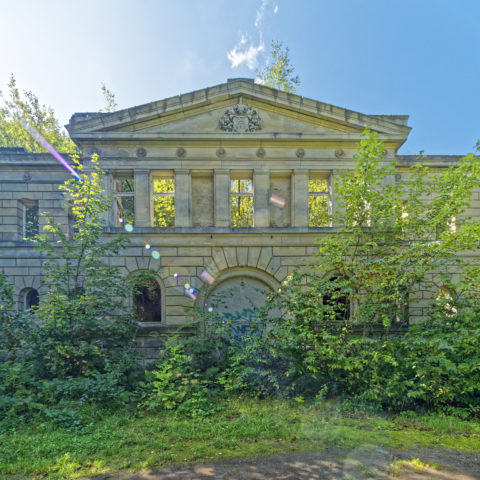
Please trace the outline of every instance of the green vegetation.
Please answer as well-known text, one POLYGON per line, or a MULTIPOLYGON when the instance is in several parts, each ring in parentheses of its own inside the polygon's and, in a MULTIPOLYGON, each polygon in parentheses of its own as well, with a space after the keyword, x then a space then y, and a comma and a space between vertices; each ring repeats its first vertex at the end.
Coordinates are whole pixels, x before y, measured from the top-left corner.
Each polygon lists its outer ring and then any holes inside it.
POLYGON ((104 197, 100 184, 101 174, 95 155, 88 166, 90 173, 83 173, 84 166, 74 158, 75 168, 81 179, 71 178, 61 187, 70 208, 71 225, 69 231, 50 218, 45 219, 44 234, 36 237, 37 247, 42 250, 44 275, 43 280, 49 291, 33 312, 13 313, 12 291, 0 277, 0 294, 6 305, 0 312, 3 317, 0 332, 0 412, 6 423, 15 424, 18 414, 27 418, 39 411, 48 418, 61 418, 63 422, 75 423, 75 408, 87 402, 93 402, 116 404, 125 402, 131 386, 131 378, 137 368, 133 351, 133 343, 138 322, 132 311, 123 305, 122 299, 131 294, 133 285, 122 276, 118 267, 109 265, 108 257, 117 254, 127 243, 126 237, 121 236, 102 242, 102 213, 110 209, 110 200, 104 197))
POLYGON ((168 411, 161 414, 144 414, 125 409, 115 413, 89 410, 78 413, 85 420, 80 427, 67 429, 52 422, 36 422, 28 427, 16 427, 0 434, 0 474, 11 478, 16 475, 30 478, 69 479, 84 475, 117 471, 121 469, 136 470, 189 462, 207 462, 221 459, 249 457, 288 452, 316 451, 329 447, 353 448, 364 446, 398 449, 412 449, 416 447, 431 446, 472 451, 480 451, 480 423, 438 415, 407 417, 388 417, 345 410, 337 402, 328 402, 315 405, 275 400, 252 400, 230 399, 223 411, 200 421, 171 415, 168 411))
POLYGON ((295 69, 290 63, 289 52, 288 46, 284 50, 282 42, 276 41, 272 41, 271 50, 271 56, 270 60, 262 71, 257 71, 258 77, 257 81, 261 84, 265 85, 269 87, 285 91, 291 93, 295 93, 300 83, 299 77, 293 73, 295 69))
POLYGON ((8 98, 0 91, 0 100, 4 103, 0 107, 0 147, 24 147, 28 152, 39 153, 45 152, 44 147, 40 145, 22 125, 20 118, 27 122, 59 152, 74 153, 78 151, 76 146, 63 129, 56 118, 52 108, 40 104, 38 97, 32 91, 23 91, 23 96, 19 91, 15 78, 12 73, 8 87, 8 98))
MULTIPOLYGON (((480 223, 465 216, 473 189, 480 187, 480 160, 471 154, 442 173, 417 165, 403 172, 403 181, 394 182, 395 166, 383 164, 384 149, 376 134, 367 130, 356 154, 354 170, 334 179, 339 206, 332 220, 325 209, 315 215, 338 226, 319 240, 319 253, 311 270, 294 272, 271 296, 257 317, 245 319, 200 309, 197 313, 197 335, 171 338, 156 366, 149 372, 138 371, 132 349, 136 326, 135 314, 121 300, 153 283, 149 274, 126 281, 107 260, 128 244, 124 237, 102 239, 102 213, 107 211, 110 203, 101 190, 98 160, 94 155, 85 174, 82 163, 74 161, 82 181, 70 178, 62 188, 70 205, 71 229, 67 232, 48 218, 42 235, 36 239, 45 256, 45 280, 50 292, 33 312, 15 314, 11 288, 0 273, 0 473, 57 478, 128 468, 134 469, 198 460, 260 455, 273 452, 313 450, 329 446, 352 447, 365 444, 401 448, 430 445, 477 451, 480 447, 480 426, 474 419, 480 415, 480 274, 479 261, 468 257, 468 252, 479 247, 480 223), (406 305, 420 290, 431 294, 422 298, 424 321, 407 327, 406 305)), ((174 180, 160 177, 155 180, 155 224, 171 223, 174 213, 174 180)), ((248 180, 236 180, 232 193, 239 198, 251 198, 248 180)), ((323 198, 327 184, 321 179, 309 189, 312 198, 323 198)))

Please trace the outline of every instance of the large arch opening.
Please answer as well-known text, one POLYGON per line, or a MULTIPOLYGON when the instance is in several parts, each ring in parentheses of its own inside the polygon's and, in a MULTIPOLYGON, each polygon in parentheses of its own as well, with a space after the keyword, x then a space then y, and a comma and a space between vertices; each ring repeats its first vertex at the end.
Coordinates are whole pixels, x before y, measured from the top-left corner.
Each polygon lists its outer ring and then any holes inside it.
POLYGON ((212 307, 218 313, 235 324, 247 326, 258 317, 260 310, 265 304, 266 297, 270 292, 279 287, 278 281, 266 273, 256 269, 235 268, 222 273, 199 300, 203 306, 212 307))

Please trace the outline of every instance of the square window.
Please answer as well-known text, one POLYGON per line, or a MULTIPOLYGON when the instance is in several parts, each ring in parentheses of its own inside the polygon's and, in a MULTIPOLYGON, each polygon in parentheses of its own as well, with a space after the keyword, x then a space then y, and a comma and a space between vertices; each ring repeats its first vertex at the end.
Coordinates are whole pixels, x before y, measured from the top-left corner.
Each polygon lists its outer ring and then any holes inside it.
POLYGON ((309 227, 323 227, 330 226, 330 216, 329 212, 330 208, 330 201, 328 191, 328 183, 326 179, 322 178, 310 178, 308 188, 308 207, 309 227))
POLYGON ((114 206, 116 222, 116 226, 122 226, 126 224, 134 225, 135 221, 135 209, 134 205, 135 203, 134 180, 133 176, 120 176, 114 179, 114 200, 115 198, 114 206))
POLYGON ((153 177, 153 223, 154 227, 175 227, 175 182, 173 177, 153 177))
POLYGON ((28 240, 34 238, 39 232, 39 211, 38 202, 34 201, 23 202, 23 238, 28 240))
POLYGON ((232 227, 253 227, 253 183, 251 179, 240 178, 236 179, 232 179, 230 183, 230 221, 232 227))

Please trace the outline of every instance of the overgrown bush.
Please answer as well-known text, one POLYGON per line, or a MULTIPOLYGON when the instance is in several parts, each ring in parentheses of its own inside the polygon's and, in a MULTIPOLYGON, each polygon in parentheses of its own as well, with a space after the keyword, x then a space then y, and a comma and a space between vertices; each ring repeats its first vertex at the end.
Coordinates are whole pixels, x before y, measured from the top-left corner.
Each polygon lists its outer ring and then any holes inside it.
POLYGON ((300 399, 326 395, 345 398, 349 402, 394 411, 410 409, 447 410, 462 415, 478 414, 480 410, 480 286, 480 267, 478 260, 464 255, 478 248, 480 241, 480 221, 472 221, 464 216, 475 188, 480 188, 480 160, 472 154, 440 173, 418 164, 408 169, 400 183, 395 180, 396 165, 384 163, 384 148, 377 135, 367 130, 356 154, 354 169, 338 176, 334 184, 340 204, 333 220, 336 229, 320 239, 317 259, 309 272, 296 272, 270 297, 264 310, 239 336, 234 334, 239 319, 201 313, 202 335, 193 337, 167 354, 157 371, 157 396, 189 398, 200 393, 199 384, 210 392, 221 389, 226 393, 262 396, 283 395, 300 399), (421 300, 425 322, 408 325, 407 305, 419 290, 430 292, 430 296, 421 300), (183 376, 186 383, 170 392, 165 379, 174 372, 177 384, 183 376), (436 293, 442 285, 448 285, 454 296, 441 300, 436 293), (192 390, 191 378, 198 382, 192 390))
POLYGON ((135 316, 122 302, 130 294, 132 286, 121 274, 119 268, 109 264, 108 257, 117 255, 128 242, 122 235, 106 241, 102 237, 102 213, 110 209, 110 200, 103 195, 98 157, 94 156, 89 164, 89 172, 85 174, 83 165, 75 158, 74 165, 79 177, 68 180, 61 186, 69 206, 72 223, 68 232, 51 218, 47 218, 44 234, 36 238, 37 246, 43 253, 43 280, 46 293, 33 312, 15 313, 12 290, 0 274, 1 321, 0 326, 0 353, 4 361, 0 369, 0 414, 7 415, 32 413, 63 402, 72 402, 78 405, 95 402, 111 405, 125 402, 132 387, 129 380, 137 367, 133 348, 137 322, 135 316))

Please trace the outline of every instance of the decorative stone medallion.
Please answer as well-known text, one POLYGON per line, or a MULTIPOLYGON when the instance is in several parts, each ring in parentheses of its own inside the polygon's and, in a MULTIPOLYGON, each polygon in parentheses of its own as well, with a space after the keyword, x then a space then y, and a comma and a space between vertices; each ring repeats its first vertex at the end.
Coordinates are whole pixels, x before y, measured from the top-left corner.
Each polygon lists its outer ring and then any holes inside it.
POLYGON ((258 148, 256 153, 257 157, 262 158, 264 158, 266 154, 266 152, 264 148, 260 147, 261 148, 258 148))
POLYGON ((295 153, 298 158, 303 158, 305 156, 305 152, 303 148, 298 148, 295 153))
POLYGON ((345 152, 344 151, 343 149, 339 149, 335 150, 335 157, 339 158, 343 157, 345 152))
POLYGON ((25 172, 23 176, 23 181, 26 182, 30 181, 32 178, 31 174, 29 172, 25 172))
POLYGON ((136 152, 137 157, 145 157, 147 154, 147 150, 144 148, 141 147, 137 149, 136 152))
POLYGON ((178 147, 176 151, 176 155, 180 158, 182 158, 186 156, 186 149, 182 147, 178 147))
POLYGON ((226 150, 224 148, 220 148, 216 150, 216 154, 218 158, 224 158, 226 155, 226 150))
POLYGON ((261 119, 256 111, 240 102, 227 110, 220 120, 220 128, 225 131, 230 132, 240 133, 253 132, 261 129, 261 119))

